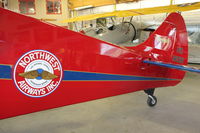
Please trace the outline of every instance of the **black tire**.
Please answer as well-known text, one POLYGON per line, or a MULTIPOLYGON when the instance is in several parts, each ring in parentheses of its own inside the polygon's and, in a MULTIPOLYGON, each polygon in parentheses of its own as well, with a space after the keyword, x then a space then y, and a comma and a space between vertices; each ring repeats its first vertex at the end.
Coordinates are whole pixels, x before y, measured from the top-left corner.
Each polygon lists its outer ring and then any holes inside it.
POLYGON ((137 33, 136 27, 130 22, 124 22, 122 23, 127 23, 131 25, 135 33, 131 41, 134 41, 136 39, 137 33))
POLYGON ((149 94, 147 101, 148 106, 153 107, 157 104, 157 98, 154 96, 150 96, 149 94))

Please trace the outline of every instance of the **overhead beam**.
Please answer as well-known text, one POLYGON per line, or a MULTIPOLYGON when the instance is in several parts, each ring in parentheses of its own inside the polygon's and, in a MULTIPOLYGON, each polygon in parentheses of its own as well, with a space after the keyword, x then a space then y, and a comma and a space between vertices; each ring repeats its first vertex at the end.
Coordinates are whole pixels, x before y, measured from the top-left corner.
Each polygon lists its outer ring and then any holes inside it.
POLYGON ((109 5, 112 5, 120 3, 131 2, 138 1, 140 0, 69 0, 69 8, 72 10, 76 8, 83 7, 91 5, 94 7, 109 5))

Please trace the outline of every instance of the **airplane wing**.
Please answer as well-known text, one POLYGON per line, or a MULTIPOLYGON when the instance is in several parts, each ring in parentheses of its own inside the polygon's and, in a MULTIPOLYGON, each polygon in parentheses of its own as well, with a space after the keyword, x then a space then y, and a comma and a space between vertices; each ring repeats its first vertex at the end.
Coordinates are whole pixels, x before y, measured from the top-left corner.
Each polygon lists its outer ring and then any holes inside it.
POLYGON ((96 14, 85 15, 72 18, 61 21, 61 23, 65 23, 81 21, 86 21, 95 19, 99 18, 110 17, 125 17, 132 16, 145 15, 161 13, 167 13, 181 11, 188 11, 193 10, 200 9, 200 2, 193 2, 195 3, 178 4, 174 5, 164 6, 149 8, 134 9, 130 10, 116 11, 104 13, 96 14))
POLYGON ((153 61, 145 60, 142 62, 146 63, 160 66, 165 67, 176 69, 186 71, 195 72, 200 73, 200 69, 195 67, 193 67, 182 65, 173 64, 160 62, 161 61, 153 61))

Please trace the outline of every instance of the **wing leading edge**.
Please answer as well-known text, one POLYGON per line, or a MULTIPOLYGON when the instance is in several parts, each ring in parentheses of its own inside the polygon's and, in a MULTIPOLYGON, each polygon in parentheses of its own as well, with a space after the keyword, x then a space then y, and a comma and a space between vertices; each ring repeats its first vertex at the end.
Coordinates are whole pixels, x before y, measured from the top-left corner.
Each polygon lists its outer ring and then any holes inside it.
POLYGON ((150 8, 146 8, 136 9, 129 10, 117 11, 102 13, 96 14, 92 14, 80 16, 75 17, 60 21, 61 23, 65 23, 81 21, 86 21, 100 18, 109 17, 127 17, 131 16, 146 15, 161 13, 168 13, 180 11, 186 11, 195 10, 200 8, 200 2, 194 2, 194 3, 176 4, 177 5, 162 6, 150 8))

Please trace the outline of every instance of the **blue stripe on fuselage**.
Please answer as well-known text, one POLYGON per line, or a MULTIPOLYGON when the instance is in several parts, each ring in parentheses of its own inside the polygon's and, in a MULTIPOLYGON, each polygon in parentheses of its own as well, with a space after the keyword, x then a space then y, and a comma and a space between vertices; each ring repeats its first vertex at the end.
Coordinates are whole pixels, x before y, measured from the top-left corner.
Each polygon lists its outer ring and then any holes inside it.
POLYGON ((11 66, 7 65, 0 65, 0 79, 11 79, 11 68, 12 70, 11 66))
MULTIPOLYGON (((113 74, 101 73, 89 72, 73 71, 69 71, 65 70, 64 73, 63 80, 66 81, 131 81, 138 80, 142 81, 149 80, 177 80, 175 79, 165 78, 147 77, 138 76, 126 75, 113 74)), ((0 79, 11 79, 11 73, 12 69, 11 66, 7 65, 0 65, 0 79)))
POLYGON ((69 81, 73 80, 71 81, 102 81, 100 80, 107 81, 112 80, 116 81, 118 80, 122 81, 135 80, 176 80, 174 79, 163 78, 147 77, 134 76, 124 75, 111 74, 97 73, 87 72, 71 71, 64 71, 64 75, 63 80, 69 81))

